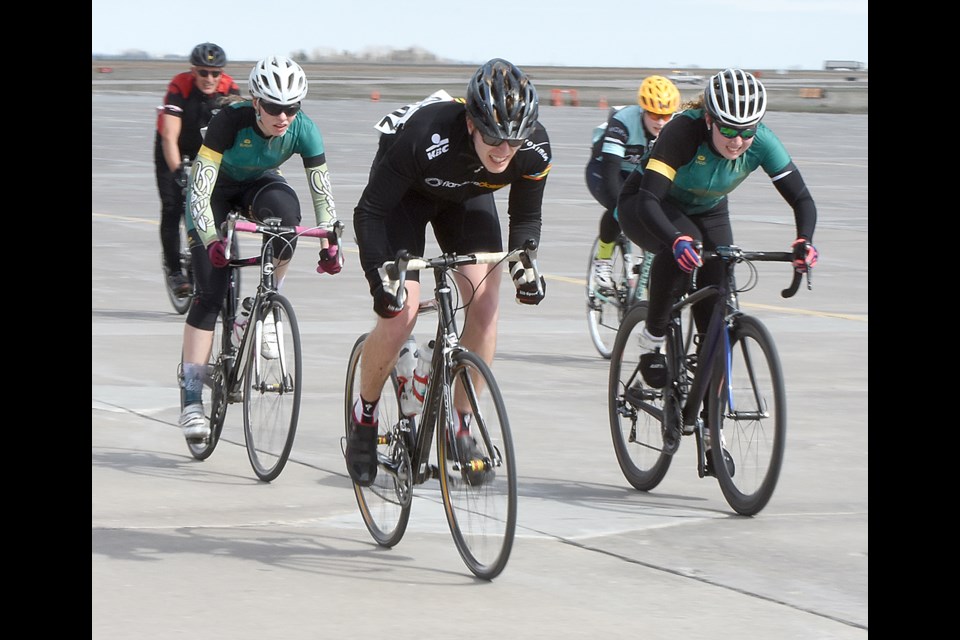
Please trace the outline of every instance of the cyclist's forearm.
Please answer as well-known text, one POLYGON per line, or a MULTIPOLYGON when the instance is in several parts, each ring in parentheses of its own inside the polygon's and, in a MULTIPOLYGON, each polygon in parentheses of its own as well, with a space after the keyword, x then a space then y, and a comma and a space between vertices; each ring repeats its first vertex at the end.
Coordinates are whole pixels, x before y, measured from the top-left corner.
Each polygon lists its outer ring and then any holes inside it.
POLYGON ((218 238, 213 211, 211 205, 212 194, 219 170, 219 166, 222 155, 210 150, 202 145, 193 166, 190 182, 188 210, 202 242, 205 247, 218 238))
POLYGON ((332 194, 327 163, 318 166, 306 168, 306 174, 315 214, 317 226, 322 226, 337 218, 334 199, 332 194))

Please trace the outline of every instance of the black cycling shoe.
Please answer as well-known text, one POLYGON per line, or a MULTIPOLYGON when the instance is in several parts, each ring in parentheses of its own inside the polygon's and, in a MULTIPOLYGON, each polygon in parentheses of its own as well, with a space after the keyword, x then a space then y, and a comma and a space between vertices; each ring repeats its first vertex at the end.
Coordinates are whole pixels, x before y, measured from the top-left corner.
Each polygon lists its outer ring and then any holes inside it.
MULTIPOLYGON (((476 441, 468 432, 462 433, 455 438, 455 443, 451 443, 448 430, 446 441, 447 472, 449 477, 461 477, 469 486, 479 486, 495 478, 495 471, 477 446, 476 441), (459 466, 459 474, 453 467, 459 466)), ((472 416, 465 418, 470 421, 472 416)))
POLYGON ((179 272, 175 272, 167 276, 168 285, 170 289, 176 296, 183 297, 190 295, 192 292, 192 287, 190 282, 186 276, 179 272))
POLYGON ((345 455, 348 472, 352 480, 357 484, 364 487, 372 485, 376 477, 378 465, 377 452, 378 431, 377 426, 361 425, 351 418, 350 430, 347 439, 345 455))
MULTIPOLYGON (((724 448, 722 450, 724 463, 726 467, 729 476, 732 477, 735 475, 735 464, 729 452, 724 448)), ((715 473, 713 469, 712 452, 709 448, 705 454, 704 476, 715 476, 715 473)))
POLYGON ((653 352, 645 353, 640 356, 640 371, 644 381, 649 387, 656 389, 660 389, 667 385, 667 368, 665 355, 659 349, 653 352))
POLYGON ((494 479, 495 473, 490 463, 477 446, 476 440, 470 434, 462 434, 457 436, 457 450, 459 458, 461 473, 469 486, 479 486, 494 479))

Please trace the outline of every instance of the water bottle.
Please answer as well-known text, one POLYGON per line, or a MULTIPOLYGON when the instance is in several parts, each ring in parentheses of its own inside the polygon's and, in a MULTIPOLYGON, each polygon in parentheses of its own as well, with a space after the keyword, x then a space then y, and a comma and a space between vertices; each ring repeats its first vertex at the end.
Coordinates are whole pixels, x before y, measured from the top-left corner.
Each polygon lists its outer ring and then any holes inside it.
POLYGON ((418 407, 418 411, 422 409, 429 375, 432 368, 432 360, 435 341, 431 340, 419 349, 418 360, 413 379, 413 395, 418 407))
POLYGON ((235 346, 239 347, 248 321, 253 302, 252 297, 247 297, 242 302, 240 306, 240 312, 235 318, 233 328, 233 341, 235 346))
POLYGON ((417 364, 418 350, 415 338, 411 335, 407 339, 401 348, 396 366, 396 371, 400 388, 400 396, 401 410, 405 416, 410 416, 417 414, 420 408, 417 404, 413 392, 414 371, 417 364))

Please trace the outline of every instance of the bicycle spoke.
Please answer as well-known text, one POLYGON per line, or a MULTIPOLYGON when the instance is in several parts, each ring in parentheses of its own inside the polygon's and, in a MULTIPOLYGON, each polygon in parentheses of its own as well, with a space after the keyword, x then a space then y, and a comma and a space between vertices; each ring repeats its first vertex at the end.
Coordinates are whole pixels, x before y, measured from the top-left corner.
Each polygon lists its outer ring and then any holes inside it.
MULTIPOLYGON (((379 432, 377 453, 380 464, 376 477, 372 485, 363 487, 354 483, 355 497, 366 527, 376 542, 384 547, 392 547, 401 540, 406 529, 412 503, 412 470, 409 452, 404 444, 399 430, 401 417, 397 382, 395 374, 388 377, 381 392, 377 418, 379 432)), ((349 433, 353 403, 359 393, 360 371, 365 334, 359 338, 352 349, 348 363, 344 397, 345 401, 345 430, 349 433)))
POLYGON ((769 332, 757 319, 742 315, 733 328, 729 364, 719 391, 712 400, 708 414, 711 441, 712 466, 725 498, 733 509, 743 515, 755 515, 767 504, 778 482, 785 444, 786 417, 784 383, 778 356, 769 332))
MULTIPOLYGON (((460 446, 465 442, 459 438, 448 442, 445 436, 438 437, 438 452, 444 459, 451 458, 458 464, 448 464, 441 478, 441 486, 449 525, 460 553, 467 565, 475 575, 488 579, 496 578, 506 565, 512 546, 516 521, 516 474, 512 440, 503 399, 491 371, 479 356, 462 350, 454 355, 453 379, 469 398, 472 414, 469 437, 476 443, 476 451, 468 461, 460 446)), ((441 412, 441 424, 459 424, 460 419, 447 412, 445 402, 441 412)))
POLYGON ((302 389, 301 376, 302 365, 300 336, 292 306, 283 296, 274 294, 264 308, 264 315, 253 327, 257 339, 247 347, 249 360, 244 383, 244 430, 248 456, 255 472, 261 480, 271 481, 279 475, 289 458, 297 427, 302 389), (269 339, 263 330, 263 325, 268 313, 274 318, 276 329, 276 357, 267 357, 264 341, 269 339))
POLYGON ((637 490, 648 491, 654 488, 661 482, 670 466, 673 457, 663 453, 662 421, 663 417, 663 392, 645 387, 639 374, 639 359, 641 354, 639 333, 646 318, 647 302, 641 301, 632 308, 621 325, 612 352, 608 383, 608 409, 612 440, 619 465, 625 477, 637 490))

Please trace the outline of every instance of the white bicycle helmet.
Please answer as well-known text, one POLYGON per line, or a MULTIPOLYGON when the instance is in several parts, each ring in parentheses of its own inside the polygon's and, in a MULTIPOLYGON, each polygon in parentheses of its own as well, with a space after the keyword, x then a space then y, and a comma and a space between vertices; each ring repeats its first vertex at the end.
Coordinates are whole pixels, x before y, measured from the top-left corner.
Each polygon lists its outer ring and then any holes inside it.
POLYGON ((249 90, 252 96, 279 105, 291 105, 299 102, 306 97, 308 90, 308 85, 304 70, 295 62, 286 56, 270 56, 259 61, 252 70, 249 77, 249 90))
POLYGON ((725 126, 740 128, 756 126, 764 116, 767 104, 765 87, 751 74, 742 70, 728 68, 711 77, 704 91, 704 104, 707 110, 718 123, 725 126))

